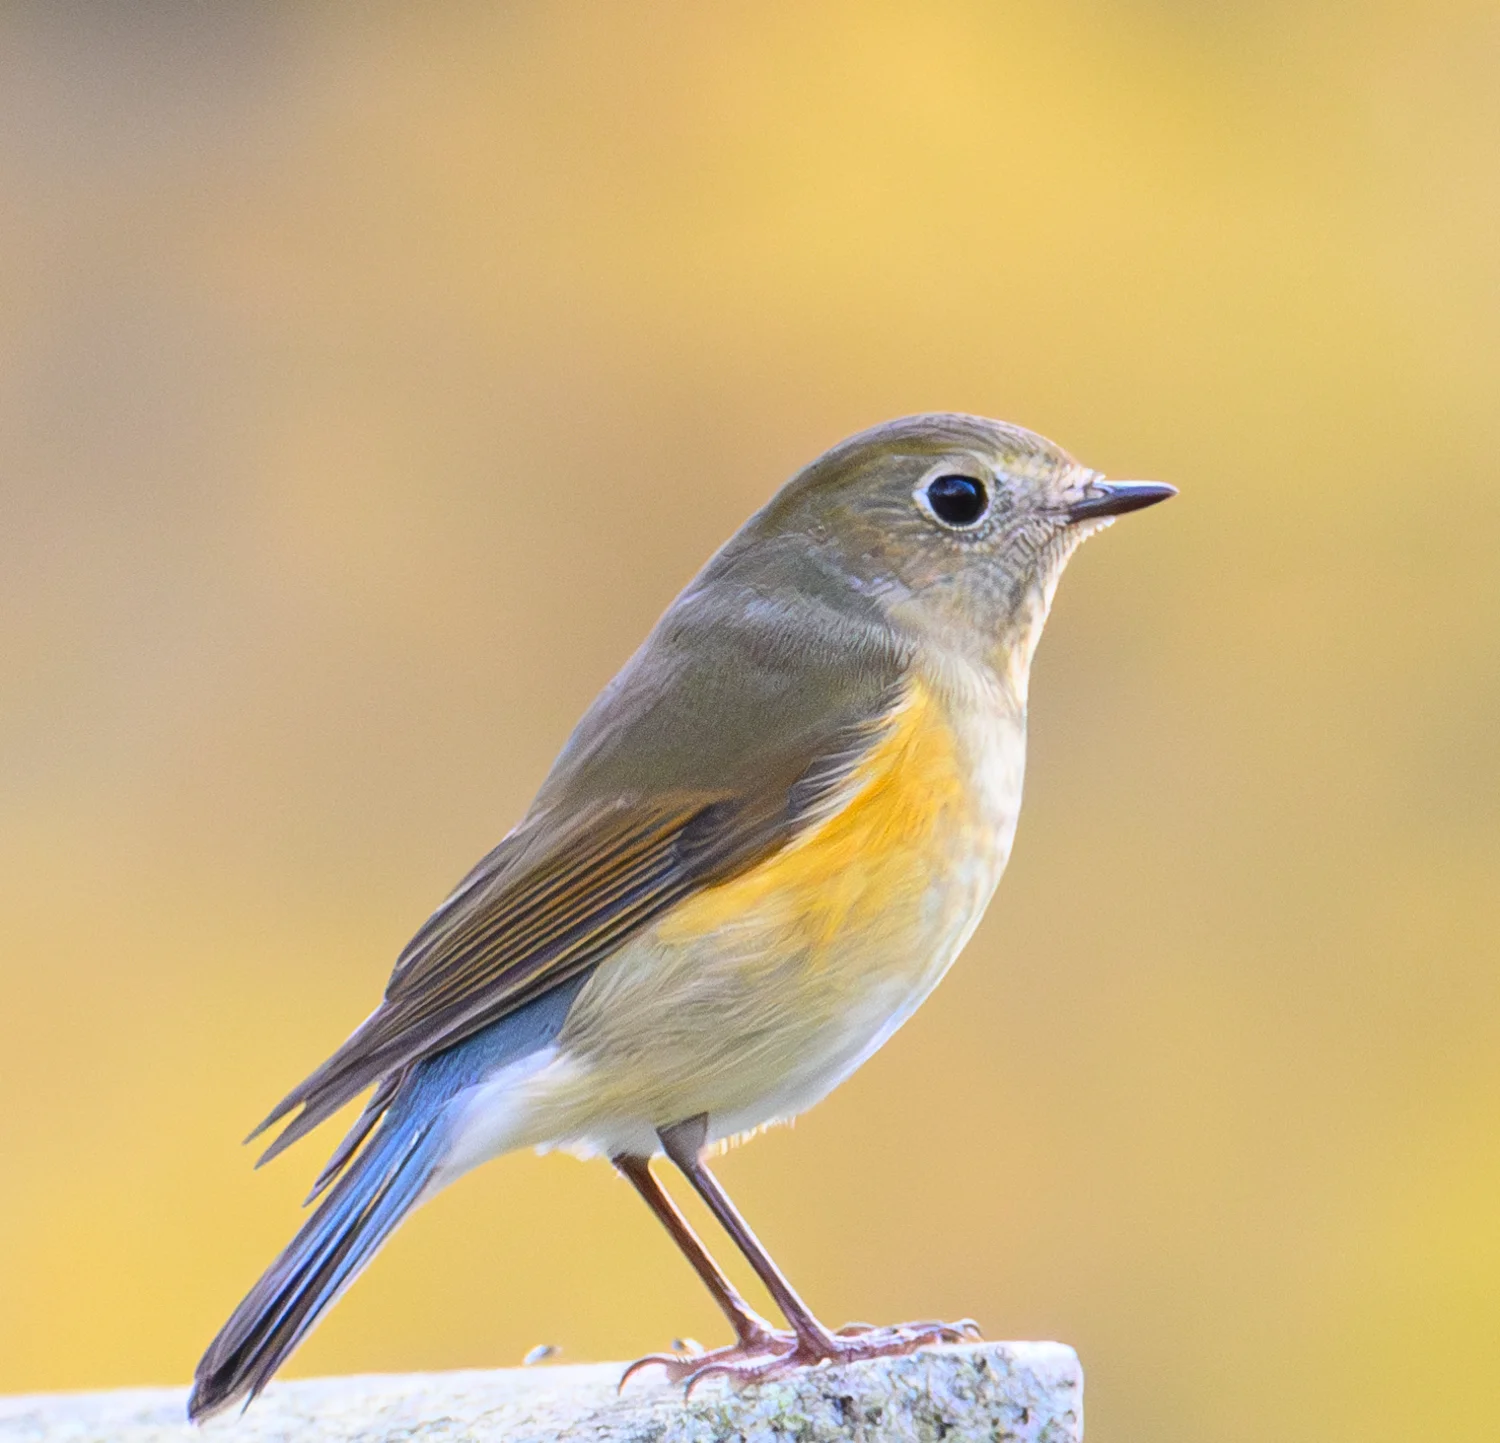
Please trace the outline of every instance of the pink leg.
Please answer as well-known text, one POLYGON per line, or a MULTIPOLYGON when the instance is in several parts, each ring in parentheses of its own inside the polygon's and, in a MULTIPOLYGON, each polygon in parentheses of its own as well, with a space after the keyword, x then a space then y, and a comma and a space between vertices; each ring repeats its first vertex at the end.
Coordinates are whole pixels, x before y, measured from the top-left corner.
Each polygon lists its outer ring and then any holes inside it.
POLYGON ((756 1357, 742 1351, 733 1356, 695 1358, 694 1367, 680 1370, 675 1380, 685 1379, 689 1391, 707 1376, 724 1375, 739 1383, 761 1381, 806 1365, 853 1362, 868 1358, 905 1354, 932 1343, 971 1341, 980 1338, 978 1326, 968 1319, 955 1324, 924 1322, 877 1328, 862 1324, 849 1325, 835 1333, 828 1330, 814 1316, 763 1247, 703 1161, 702 1152, 706 1136, 706 1118, 698 1116, 659 1133, 668 1157, 679 1167, 755 1271, 792 1327, 792 1347, 763 1351, 756 1357))
POLYGON ((737 1342, 729 1347, 691 1356, 668 1353, 647 1355, 631 1364, 620 1379, 620 1389, 638 1371, 653 1364, 662 1366, 671 1382, 683 1382, 709 1364, 744 1362, 790 1352, 796 1342, 791 1334, 776 1330, 751 1309, 709 1253, 693 1229, 653 1175, 646 1158, 624 1155, 612 1159, 617 1170, 630 1181, 689 1261, 731 1325, 737 1342))

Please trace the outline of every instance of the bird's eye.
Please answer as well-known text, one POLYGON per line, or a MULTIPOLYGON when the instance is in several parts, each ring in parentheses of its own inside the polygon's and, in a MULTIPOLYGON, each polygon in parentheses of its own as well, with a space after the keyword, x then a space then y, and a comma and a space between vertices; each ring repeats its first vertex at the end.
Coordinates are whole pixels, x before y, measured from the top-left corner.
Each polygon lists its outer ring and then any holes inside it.
POLYGON ((926 489, 926 498, 933 513, 943 524, 957 528, 971 527, 982 518, 988 508, 989 500, 985 486, 978 480, 963 474, 947 474, 939 476, 929 483, 926 489))

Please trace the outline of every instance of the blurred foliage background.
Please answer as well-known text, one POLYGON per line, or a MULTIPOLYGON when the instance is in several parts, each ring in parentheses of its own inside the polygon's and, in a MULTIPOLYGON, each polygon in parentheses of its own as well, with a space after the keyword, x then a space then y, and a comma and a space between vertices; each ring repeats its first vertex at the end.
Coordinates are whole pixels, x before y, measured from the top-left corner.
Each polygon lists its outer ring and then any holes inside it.
MULTIPOLYGON (((1091 1438, 1159 1443, 1493 1437, 1500 1426, 1500 641, 1500 407, 1500 10, 1489 4, 1003 0, 999 4, 160 4, 8 3, 0 20, 0 1389, 37 1390, 184 1380, 210 1334, 287 1236, 331 1135, 256 1175, 238 1138, 372 1007, 397 949, 449 886, 515 820, 574 719, 704 557, 795 468, 854 428, 921 408, 971 409, 1032 425, 1110 474, 1172 480, 1182 499, 1113 530, 1074 561, 1037 666, 1028 802, 1011 871, 983 929, 940 993, 868 1069, 801 1122, 727 1158, 725 1178, 800 1287, 829 1320, 977 1314, 991 1336, 1065 1338, 1087 1364, 1091 1438)), ((508 1364, 544 1340, 573 1360, 630 1357, 684 1333, 721 1338, 710 1304, 639 1203, 602 1165, 525 1155, 490 1166, 416 1216, 295 1361, 294 1373, 508 1364)))

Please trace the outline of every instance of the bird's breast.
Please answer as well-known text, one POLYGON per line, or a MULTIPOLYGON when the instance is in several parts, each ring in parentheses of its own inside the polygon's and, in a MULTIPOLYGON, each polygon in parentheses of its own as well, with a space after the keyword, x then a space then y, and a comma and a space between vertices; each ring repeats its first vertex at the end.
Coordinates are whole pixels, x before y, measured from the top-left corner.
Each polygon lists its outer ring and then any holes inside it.
MULTIPOLYGON (((1008 728, 956 709, 932 687, 916 682, 886 730, 845 784, 842 804, 765 862, 678 905, 656 928, 660 942, 670 947, 749 928, 778 938, 765 960, 773 968, 789 948, 804 956, 809 969, 845 966, 879 968, 887 958, 856 959, 848 942, 880 935, 926 931, 954 906, 962 907, 978 888, 986 899, 1008 852, 1019 802, 1020 762, 1008 728)), ((921 967, 919 956, 900 965, 921 967)))
POLYGON ((776 854, 740 875, 686 899, 599 968, 571 1010, 559 1043, 585 1074, 591 1112, 648 1117, 656 1127, 702 1111, 711 1114, 716 1137, 740 1132, 806 1108, 848 1075, 895 1031, 941 978, 977 923, 1006 863, 1019 802, 1023 729, 1000 714, 959 706, 938 687, 917 683, 850 778, 840 804, 776 854))

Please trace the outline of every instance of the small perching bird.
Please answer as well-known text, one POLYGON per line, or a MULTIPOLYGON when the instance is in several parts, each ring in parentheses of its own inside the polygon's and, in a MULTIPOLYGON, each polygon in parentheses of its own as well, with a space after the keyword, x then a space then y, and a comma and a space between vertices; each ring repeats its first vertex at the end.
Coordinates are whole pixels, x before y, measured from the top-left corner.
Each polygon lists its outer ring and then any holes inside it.
POLYGON ((1109 483, 1036 434, 982 417, 932 413, 879 425, 836 446, 792 480, 713 557, 584 716, 521 822, 464 880, 402 951, 378 1009, 256 1129, 289 1119, 265 1156, 271 1157, 368 1090, 366 1107, 313 1187, 320 1207, 237 1308, 199 1363, 188 1411, 195 1420, 257 1393, 412 1208, 479 1163, 517 1148, 546 1145, 610 1158, 661 1220, 728 1318, 736 1341, 715 1351, 642 1358, 689 1385, 716 1373, 751 1381, 804 1365, 892 1354, 973 1334, 972 1323, 825 1329, 789 1285, 704 1164, 705 1149, 805 1111, 864 1063, 930 994, 974 930, 1006 866, 1021 803, 1029 667, 1062 569, 1078 543, 1116 517, 1175 494, 1162 483, 1109 483), (779 1330, 750 1310, 653 1176, 649 1160, 661 1152, 676 1164, 759 1276, 790 1326, 779 1330))

